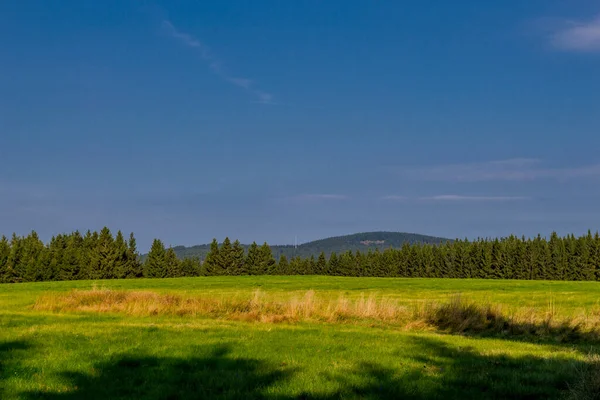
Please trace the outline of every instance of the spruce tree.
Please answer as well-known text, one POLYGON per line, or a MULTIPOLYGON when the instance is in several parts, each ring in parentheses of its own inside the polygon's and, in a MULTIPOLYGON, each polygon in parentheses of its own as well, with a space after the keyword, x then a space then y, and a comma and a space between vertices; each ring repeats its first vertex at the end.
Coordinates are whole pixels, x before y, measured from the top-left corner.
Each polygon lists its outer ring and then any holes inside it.
POLYGON ((272 274, 273 270, 275 266, 276 262, 272 254, 272 251, 269 245, 265 241, 261 247, 260 246, 259 253, 259 270, 261 275, 265 275, 272 274))
POLYGON ((185 258, 180 262, 180 266, 182 274, 182 276, 191 277, 200 276, 200 262, 198 258, 185 258))
POLYGON ((305 275, 313 275, 315 274, 316 266, 316 261, 314 255, 312 255, 307 259, 305 259, 303 270, 305 275))
POLYGON ((119 229, 115 238, 113 245, 114 258, 113 269, 114 277, 121 279, 127 277, 128 271, 128 246, 123 235, 119 229))
POLYGON ((24 280, 25 270, 25 265, 22 261, 23 249, 23 240, 14 233, 13 234, 10 243, 10 250, 8 262, 8 265, 10 269, 10 282, 20 282, 24 280))
POLYGON ((95 250, 92 256, 92 264, 91 277, 94 279, 114 279, 116 276, 115 266, 117 255, 114 243, 114 239, 110 230, 105 226, 101 231, 98 238, 95 250))
POLYGON ((233 244, 231 252, 232 265, 231 272, 230 270, 231 275, 247 275, 248 271, 246 266, 245 253, 244 249, 238 239, 233 244))
POLYGON ((166 251, 165 258, 166 277, 174 278, 175 277, 179 277, 183 276, 179 259, 177 257, 175 252, 172 247, 168 247, 170 248, 166 251))
POLYGON ((96 232, 92 233, 89 229, 83 238, 82 248, 80 254, 80 268, 79 275, 78 279, 91 279, 91 272, 92 268, 93 256, 95 252, 97 237, 98 237, 96 232))
POLYGON ((230 275, 235 268, 234 264, 233 255, 233 251, 230 239, 226 237, 221 245, 219 249, 218 265, 219 265, 220 274, 226 275, 230 275))
POLYGON ((341 275, 340 261, 337 256, 336 252, 332 252, 329 258, 328 263, 328 274, 333 276, 337 276, 341 275))
POLYGON ((304 269, 303 260, 298 256, 296 256, 291 259, 289 267, 289 274, 292 275, 302 275, 304 274, 303 267, 304 269))
POLYGON ((277 266, 277 274, 280 275, 290 275, 290 271, 289 270, 290 266, 287 258, 285 254, 281 254, 277 266))
POLYGON ((167 275, 166 264, 166 250, 164 245, 162 241, 158 239, 154 239, 153 243, 144 263, 144 276, 147 278, 162 278, 167 275))
POLYGON ((327 267, 327 260, 324 252, 322 250, 319 255, 315 265, 315 269, 314 273, 317 275, 325 275, 327 267))
POLYGON ((138 278, 143 276, 143 272, 142 265, 140 261, 140 257, 137 249, 137 245, 135 237, 132 231, 129 237, 126 255, 125 278, 138 278))
POLYGON ((73 280, 80 279, 81 261, 81 254, 84 239, 78 231, 76 231, 65 238, 66 240, 63 260, 60 267, 59 274, 59 279, 64 280, 73 280))
POLYGON ((210 250, 205 259, 204 264, 204 268, 205 272, 208 276, 219 275, 223 275, 223 270, 221 262, 220 251, 218 243, 216 238, 213 238, 210 246, 210 250))
POLYGON ((246 269, 250 275, 260 275, 260 265, 259 265, 261 257, 259 248, 255 241, 249 247, 248 252, 245 263, 246 265, 246 269))
POLYGON ((0 283, 8 282, 7 278, 8 274, 9 264, 10 251, 11 251, 9 243, 7 238, 3 235, 0 239, 0 283))
POLYGON ((24 278, 25 281, 38 281, 42 280, 39 265, 39 261, 42 253, 45 249, 44 243, 39 238, 36 232, 32 231, 27 237, 23 238, 23 248, 22 259, 21 261, 24 266, 25 273, 24 278))

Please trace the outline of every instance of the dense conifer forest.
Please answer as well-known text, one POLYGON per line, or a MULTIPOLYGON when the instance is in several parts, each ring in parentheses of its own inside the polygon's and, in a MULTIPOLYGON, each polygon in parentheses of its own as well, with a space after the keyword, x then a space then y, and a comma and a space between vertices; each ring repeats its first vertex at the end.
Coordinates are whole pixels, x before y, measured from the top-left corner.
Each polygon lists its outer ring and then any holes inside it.
MULTIPOLYGON (((379 231, 377 232, 365 232, 348 235, 332 237, 308 242, 301 243, 296 246, 292 245, 270 245, 273 254, 278 260, 281 256, 285 256, 290 259, 298 256, 302 258, 318 257, 322 251, 328 257, 333 253, 339 254, 344 253, 350 250, 354 252, 358 250, 362 252, 374 251, 378 249, 382 251, 390 247, 400 247, 407 242, 410 244, 440 244, 449 241, 449 239, 432 236, 401 232, 387 232, 379 231)), ((188 247, 182 246, 176 246, 172 248, 180 259, 197 257, 204 260, 210 250, 210 244, 203 244, 188 247)), ((245 251, 248 251, 249 245, 241 244, 245 251)), ((141 259, 145 259, 145 254, 141 259)))
POLYGON ((283 255, 276 260, 269 245, 253 243, 245 249, 238 241, 232 242, 226 237, 220 245, 215 238, 210 246, 210 250, 204 259, 194 258, 179 259, 173 248, 168 248, 157 238, 143 262, 137 250, 135 237, 131 233, 127 239, 119 230, 114 236, 106 226, 99 232, 74 233, 57 235, 45 245, 35 232, 23 237, 13 234, 11 238, 1 237, 0 242, 0 283, 42 281, 96 279, 147 278, 224 275, 323 275, 346 276, 462 278, 541 280, 600 280, 600 235, 589 232, 581 237, 572 236, 560 237, 554 232, 550 237, 520 238, 513 236, 500 239, 456 240, 438 244, 404 244, 397 248, 378 249, 361 252, 348 251, 338 254, 334 252, 328 256, 323 252, 317 257, 288 257, 283 255))

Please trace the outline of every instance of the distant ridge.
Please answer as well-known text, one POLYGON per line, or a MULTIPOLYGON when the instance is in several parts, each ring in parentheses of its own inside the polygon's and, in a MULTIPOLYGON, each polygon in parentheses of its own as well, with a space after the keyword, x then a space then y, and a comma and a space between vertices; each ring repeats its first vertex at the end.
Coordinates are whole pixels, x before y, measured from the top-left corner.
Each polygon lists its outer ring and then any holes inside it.
MULTIPOLYGON (((425 244, 439 244, 452 240, 445 238, 410 233, 377 231, 379 232, 367 232, 327 238, 304 243, 296 247, 293 245, 275 245, 271 246, 274 257, 278 258, 283 254, 290 258, 297 256, 303 257, 318 256, 321 252, 325 252, 328 257, 333 251, 339 254, 350 250, 354 252, 358 250, 363 251, 373 250, 377 248, 381 250, 391 247, 395 248, 400 247, 405 243, 414 244, 420 243, 425 244)), ((175 252, 179 258, 199 257, 201 259, 205 258, 210 248, 210 244, 203 244, 189 247, 181 246, 174 247, 175 252)), ((242 247, 248 248, 247 243, 242 247)))

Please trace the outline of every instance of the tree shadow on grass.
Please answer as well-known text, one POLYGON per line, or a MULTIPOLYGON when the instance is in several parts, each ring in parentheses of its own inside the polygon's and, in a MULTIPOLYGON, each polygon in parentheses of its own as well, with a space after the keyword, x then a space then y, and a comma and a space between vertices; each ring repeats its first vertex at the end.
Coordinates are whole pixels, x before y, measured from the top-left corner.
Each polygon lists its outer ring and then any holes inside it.
POLYGON ((3 394, 5 390, 5 381, 11 372, 13 373, 19 367, 22 357, 22 353, 32 347, 25 341, 18 340, 16 341, 0 342, 0 398, 3 398, 3 394))
MULTIPOLYGON (((314 385, 315 389, 301 393, 275 394, 276 385, 284 385, 298 370, 255 359, 232 357, 228 347, 219 347, 208 352, 206 356, 185 358, 125 355, 95 366, 91 374, 64 373, 60 376, 69 381, 73 391, 63 393, 31 392, 23 395, 27 399, 65 400, 84 399, 214 399, 310 400, 363 399, 410 399, 415 400, 440 399, 562 399, 570 387, 579 377, 578 372, 588 366, 587 362, 558 357, 510 356, 502 354, 483 354, 471 348, 454 346, 441 340, 414 335, 406 345, 411 348, 412 358, 399 361, 411 363, 408 369, 395 368, 372 361, 359 363, 353 368, 317 377, 321 382, 314 385)), ((592 389, 591 396, 574 398, 595 399, 592 389)))
POLYGON ((340 388, 336 392, 321 395, 308 393, 303 394, 300 398, 316 400, 353 399, 408 399, 413 400, 446 399, 579 399, 583 400, 600 399, 600 386, 589 387, 589 381, 586 391, 573 392, 569 389, 578 385, 578 381, 582 378, 581 372, 594 368, 597 373, 599 365, 590 362, 563 358, 546 358, 531 356, 483 355, 471 348, 452 347, 440 340, 415 336, 411 340, 417 355, 411 359, 419 365, 405 373, 374 362, 362 362, 354 369, 330 376, 329 379, 337 383, 340 388))
POLYGON ((229 357, 230 349, 225 346, 214 348, 207 357, 178 359, 174 358, 140 357, 132 355, 125 355, 114 361, 95 366, 93 374, 89 375, 78 373, 62 373, 63 377, 68 379, 76 390, 66 393, 56 393, 36 392, 28 394, 28 398, 55 400, 88 399, 241 399, 264 399, 269 398, 265 392, 272 385, 291 376, 293 370, 282 365, 275 366, 260 360, 229 357))

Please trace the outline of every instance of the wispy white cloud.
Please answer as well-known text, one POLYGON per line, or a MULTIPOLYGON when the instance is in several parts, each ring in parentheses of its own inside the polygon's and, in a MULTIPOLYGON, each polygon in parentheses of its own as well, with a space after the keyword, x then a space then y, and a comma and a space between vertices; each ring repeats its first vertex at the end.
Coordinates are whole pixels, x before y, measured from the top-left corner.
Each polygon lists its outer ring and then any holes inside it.
POLYGON ((456 202, 497 202, 516 201, 531 200, 531 197, 513 196, 472 196, 464 195, 448 194, 443 195, 439 195, 426 197, 421 197, 420 200, 429 201, 456 202))
POLYGON ((335 194, 303 194, 293 197, 297 199, 312 200, 345 200, 349 198, 345 195, 335 194))
POLYGON ((409 199, 407 196, 397 195, 388 195, 380 198, 381 200, 390 201, 405 201, 409 199))
POLYGON ((185 45, 198 51, 202 58, 207 62, 209 67, 214 73, 227 82, 251 93, 257 98, 257 102, 263 104, 275 104, 273 100, 273 94, 254 88, 254 84, 253 80, 244 77, 234 76, 227 72, 219 58, 213 54, 209 47, 193 36, 187 33, 179 31, 170 21, 164 20, 162 23, 163 29, 170 35, 185 45))
POLYGON ((571 20, 566 20, 559 24, 553 29, 549 39, 552 46, 560 50, 582 52, 595 52, 600 51, 600 14, 593 19, 585 21, 571 20))
POLYGON ((465 163, 412 167, 399 167, 394 169, 400 176, 410 179, 432 181, 463 182, 506 181, 530 181, 540 179, 568 180, 568 179, 600 177, 600 164, 593 164, 584 166, 563 168, 548 168, 543 166, 541 160, 524 158, 476 163, 465 163))
POLYGON ((280 201, 294 203, 299 204, 312 203, 335 202, 344 201, 349 199, 349 197, 345 195, 340 194, 324 193, 306 193, 279 198, 280 201))

